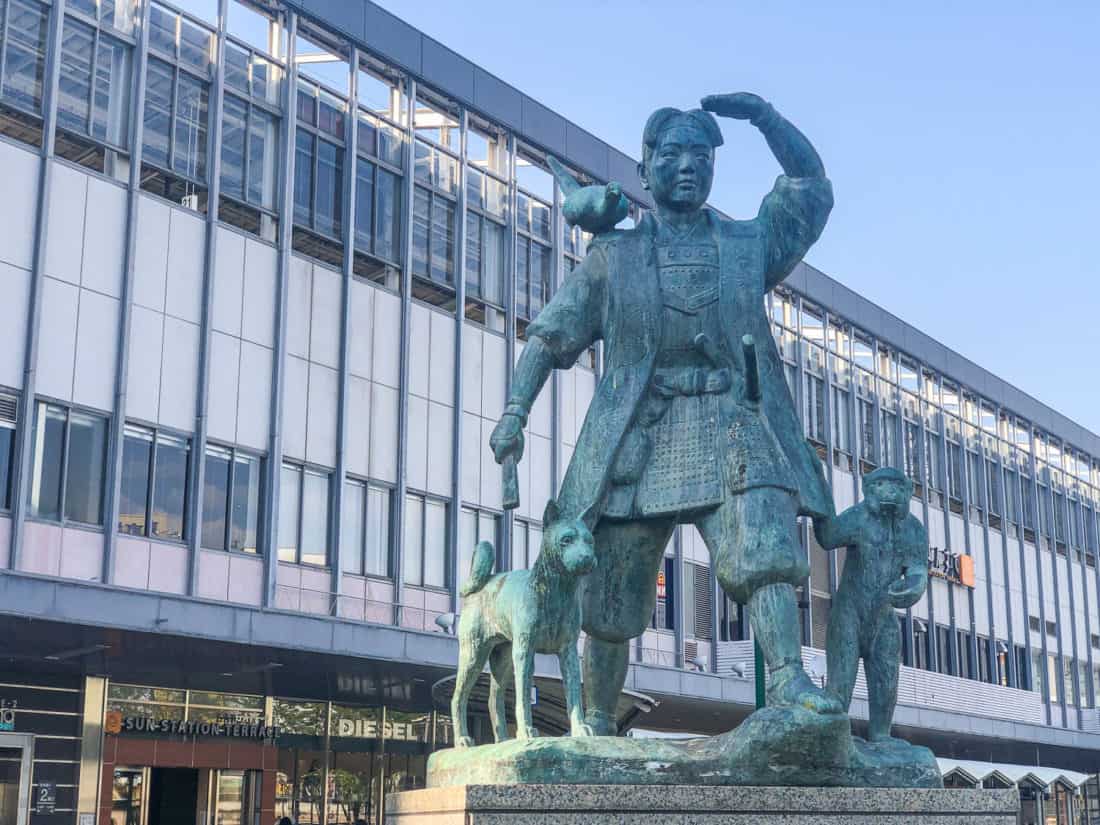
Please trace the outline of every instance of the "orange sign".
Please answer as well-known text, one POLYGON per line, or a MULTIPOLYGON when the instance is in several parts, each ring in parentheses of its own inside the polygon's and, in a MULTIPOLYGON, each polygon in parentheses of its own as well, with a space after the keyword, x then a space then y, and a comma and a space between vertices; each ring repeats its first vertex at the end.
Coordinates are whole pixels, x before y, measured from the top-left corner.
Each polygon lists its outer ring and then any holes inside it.
POLYGON ((974 561, 972 556, 968 555, 961 555, 959 558, 959 579, 960 583, 971 588, 975 586, 975 580, 974 561))
POLYGON ((123 716, 121 712, 116 710, 111 710, 106 712, 104 729, 106 734, 112 734, 116 735, 120 733, 122 726, 122 722, 123 716))

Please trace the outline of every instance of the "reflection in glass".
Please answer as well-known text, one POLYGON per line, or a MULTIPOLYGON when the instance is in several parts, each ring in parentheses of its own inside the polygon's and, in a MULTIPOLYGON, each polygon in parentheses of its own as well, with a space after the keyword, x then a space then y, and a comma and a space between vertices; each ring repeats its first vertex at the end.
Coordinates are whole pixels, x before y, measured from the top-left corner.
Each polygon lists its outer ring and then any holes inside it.
POLYGON ((11 505, 11 481, 12 463, 14 455, 15 431, 14 425, 7 422, 0 422, 0 509, 8 509, 11 505))
POLYGON ((386 577, 390 576, 389 563, 389 537, 391 517, 390 512, 391 493, 389 489, 370 485, 368 489, 365 572, 369 575, 386 577))
POLYGON ((304 474, 304 482, 302 504, 302 533, 300 562, 307 564, 323 565, 327 563, 329 476, 307 470, 304 474))
POLYGON ((2 77, 2 96, 6 101, 35 112, 40 110, 42 98, 49 13, 47 7, 34 0, 11 0, 8 7, 7 36, 2 77))
POLYGON ((349 479, 345 482, 341 521, 341 557, 344 561, 344 571, 361 575, 363 564, 364 530, 364 515, 366 503, 366 485, 357 480, 349 479))
POLYGON ((229 477, 231 453, 228 449, 207 445, 204 475, 203 520, 201 539, 204 548, 224 550, 228 502, 229 498, 229 477))
POLYGON ((90 524, 101 524, 102 487, 104 478, 107 423, 104 417, 71 411, 66 461, 65 506, 65 519, 90 524))
POLYGON ((278 538, 278 557, 280 561, 294 562, 298 561, 298 531, 301 490, 301 469, 287 464, 282 466, 280 480, 278 538))
POLYGON ((436 500, 426 500, 425 510, 423 585, 442 588, 446 586, 447 510, 447 503, 436 500))
POLYGON ((185 538, 185 517, 189 452, 189 440, 158 433, 154 475, 153 501, 150 531, 150 535, 179 540, 185 538))
POLYGON ((118 528, 120 532, 132 535, 145 535, 147 520, 147 504, 153 436, 150 431, 129 425, 125 428, 122 463, 118 528))
POLYGON ((406 499, 406 506, 404 532, 404 579, 407 584, 416 585, 423 585, 423 532, 424 498, 414 495, 408 495, 406 499))
POLYGON ((260 493, 260 458, 238 454, 234 458, 232 512, 230 543, 230 549, 253 554, 258 552, 258 524, 260 493))
POLYGON ((208 85, 181 72, 178 76, 176 92, 177 97, 175 112, 173 170, 198 180, 205 179, 207 128, 208 85))
POLYGON ((164 167, 168 167, 171 128, 174 69, 156 58, 149 58, 147 66, 143 137, 143 160, 164 167))

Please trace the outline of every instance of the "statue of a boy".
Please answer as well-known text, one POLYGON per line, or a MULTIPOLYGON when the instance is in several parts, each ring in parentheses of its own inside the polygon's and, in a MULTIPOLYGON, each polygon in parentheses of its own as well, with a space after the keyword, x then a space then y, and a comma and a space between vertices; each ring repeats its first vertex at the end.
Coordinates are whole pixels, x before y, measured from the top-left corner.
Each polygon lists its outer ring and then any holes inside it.
POLYGON ((905 609, 919 601, 928 584, 927 552, 928 539, 925 527, 909 510, 913 483, 899 470, 885 466, 863 477, 864 500, 834 517, 814 520, 815 535, 823 548, 829 550, 844 546, 848 549, 839 587, 833 601, 827 632, 827 688, 849 708, 860 658, 863 659, 869 697, 869 741, 888 741, 896 703, 900 656, 900 634, 895 609, 905 609))

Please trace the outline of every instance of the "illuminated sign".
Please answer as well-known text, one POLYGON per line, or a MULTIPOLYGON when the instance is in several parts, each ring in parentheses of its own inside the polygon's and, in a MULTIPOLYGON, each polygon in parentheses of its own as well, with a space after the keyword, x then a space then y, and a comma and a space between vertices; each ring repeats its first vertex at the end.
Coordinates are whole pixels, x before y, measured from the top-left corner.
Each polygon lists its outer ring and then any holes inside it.
POLYGON ((15 731, 15 720, 17 701, 13 700, 0 699, 0 731, 15 731))
POLYGON ((657 599, 666 599, 666 574, 662 571, 658 573, 657 580, 657 599))
POLYGON ((265 725, 259 722, 244 722, 159 719, 136 716, 124 716, 118 711, 110 711, 106 714, 105 727, 106 733, 140 733, 158 735, 177 735, 187 737, 212 737, 263 740, 274 741, 279 735, 279 726, 265 725))
POLYGON ((956 554, 948 550, 929 546, 928 561, 930 575, 972 588, 975 586, 974 562, 972 556, 964 554, 956 554))
POLYGON ((388 721, 384 723, 377 719, 347 718, 338 718, 336 722, 336 735, 340 737, 349 737, 375 739, 382 737, 388 740, 415 742, 427 740, 428 731, 427 726, 404 722, 388 721))

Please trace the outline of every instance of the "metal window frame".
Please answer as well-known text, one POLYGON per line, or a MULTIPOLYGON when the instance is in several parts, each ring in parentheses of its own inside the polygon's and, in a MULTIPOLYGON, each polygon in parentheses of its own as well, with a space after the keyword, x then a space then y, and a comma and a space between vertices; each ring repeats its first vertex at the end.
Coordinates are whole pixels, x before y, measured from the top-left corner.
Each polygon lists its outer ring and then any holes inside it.
MULTIPOLYGON (((261 519, 265 495, 264 484, 264 466, 267 458, 261 453, 234 445, 229 445, 207 439, 202 456, 203 465, 209 459, 211 450, 221 450, 227 452, 229 456, 226 497, 226 522, 223 532, 223 548, 214 548, 203 545, 202 540, 203 527, 201 522, 196 524, 192 532, 197 535, 199 548, 205 550, 241 553, 248 556, 260 556, 263 543, 263 526, 261 519), (238 460, 241 456, 253 459, 257 466, 258 497, 256 519, 256 554, 233 550, 232 545, 233 516, 235 501, 235 484, 238 460)), ((205 485, 195 493, 196 499, 201 495, 205 503, 205 485)))
MULTIPOLYGON (((107 470, 106 463, 110 425, 113 417, 100 411, 81 405, 44 396, 37 396, 30 420, 30 426, 26 428, 32 440, 38 428, 39 412, 42 408, 52 407, 65 410, 65 426, 62 441, 62 458, 59 473, 59 515, 55 520, 32 512, 26 513, 30 518, 64 526, 73 526, 88 530, 110 532, 107 528, 106 496, 107 470), (73 412, 86 416, 97 418, 106 423, 105 441, 103 446, 105 463, 103 475, 100 480, 100 490, 99 523, 91 523, 69 518, 66 513, 67 504, 68 471, 70 456, 72 417, 73 412)), ((32 450, 29 467, 30 473, 27 479, 28 494, 38 453, 32 450)))
MULTIPOLYGON (((194 439, 192 434, 181 433, 170 428, 133 421, 123 422, 122 430, 124 451, 127 428, 142 430, 151 436, 151 441, 145 497, 145 522, 142 537, 164 542, 190 546, 192 534, 196 533, 191 520, 192 500, 198 497, 194 493, 191 483, 192 467, 194 463, 194 439), (177 539, 151 534, 154 499, 156 491, 156 469, 161 434, 186 442, 187 464, 185 471, 188 480, 185 485, 183 510, 181 515, 183 538, 177 539)), ((117 532, 119 528, 117 517, 111 528, 117 532)))

